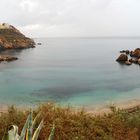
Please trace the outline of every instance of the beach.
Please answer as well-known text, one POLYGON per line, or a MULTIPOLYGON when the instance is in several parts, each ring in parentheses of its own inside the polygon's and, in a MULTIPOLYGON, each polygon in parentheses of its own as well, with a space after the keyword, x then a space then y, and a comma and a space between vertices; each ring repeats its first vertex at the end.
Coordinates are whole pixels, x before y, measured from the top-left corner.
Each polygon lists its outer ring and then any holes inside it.
POLYGON ((117 104, 112 104, 100 107, 96 107, 90 108, 87 109, 87 112, 95 115, 101 115, 108 114, 112 112, 110 108, 111 107, 115 107, 117 109, 126 110, 130 111, 128 110, 133 110, 134 108, 134 110, 138 107, 139 109, 140 105, 140 100, 129 100, 131 101, 116 103, 117 104))
MULTIPOLYGON (((132 112, 138 111, 137 110, 137 108, 140 108, 140 100, 129 100, 131 101, 117 103, 115 104, 109 104, 105 106, 99 106, 101 107, 97 106, 97 107, 95 106, 87 108, 86 107, 82 108, 78 108, 73 106, 68 106, 72 108, 75 113, 76 110, 76 112, 81 110, 84 109, 86 113, 96 116, 99 116, 97 115, 101 116, 105 114, 109 114, 112 113, 111 108, 111 107, 115 107, 116 109, 125 110, 131 113, 132 112)), ((8 105, 0 105, 0 114, 3 113, 7 113, 9 107, 12 107, 8 105)), ((40 106, 32 107, 34 108, 30 107, 27 107, 23 106, 25 107, 13 106, 19 110, 23 111, 27 110, 34 109, 38 108, 40 106)), ((55 104, 58 106, 60 105, 55 104)), ((48 104, 50 103, 45 103, 48 104)), ((63 108, 65 108, 64 106, 63 108)), ((67 109, 67 106, 66 107, 67 109)))

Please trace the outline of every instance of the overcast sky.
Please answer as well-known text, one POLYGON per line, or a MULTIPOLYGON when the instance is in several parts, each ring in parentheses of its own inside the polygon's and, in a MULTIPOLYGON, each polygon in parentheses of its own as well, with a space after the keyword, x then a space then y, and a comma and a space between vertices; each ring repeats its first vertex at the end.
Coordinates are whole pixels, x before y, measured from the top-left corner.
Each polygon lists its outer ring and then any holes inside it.
POLYGON ((17 27, 24 33, 28 36, 33 37, 83 37, 106 36, 140 36, 140 0, 5 0, 1 0, 0 9, 0 21, 8 23, 13 25, 17 27))

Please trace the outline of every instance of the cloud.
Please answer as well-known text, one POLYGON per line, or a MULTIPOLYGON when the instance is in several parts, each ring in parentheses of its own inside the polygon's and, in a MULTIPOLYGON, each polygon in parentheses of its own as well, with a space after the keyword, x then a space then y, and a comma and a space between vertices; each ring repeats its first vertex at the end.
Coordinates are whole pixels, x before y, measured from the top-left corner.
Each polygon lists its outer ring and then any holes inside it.
POLYGON ((140 11, 139 6, 140 8, 140 1, 136 0, 96 0, 18 0, 10 1, 6 0, 1 2, 0 9, 1 14, 0 21, 3 22, 7 22, 16 26, 19 28, 27 35, 35 37, 42 37, 71 36, 119 36, 128 35, 133 36, 140 35, 139 28, 140 21, 139 17, 140 11))
POLYGON ((34 11, 36 9, 38 5, 39 4, 35 1, 29 0, 22 0, 19 5, 23 10, 28 10, 30 12, 34 11))

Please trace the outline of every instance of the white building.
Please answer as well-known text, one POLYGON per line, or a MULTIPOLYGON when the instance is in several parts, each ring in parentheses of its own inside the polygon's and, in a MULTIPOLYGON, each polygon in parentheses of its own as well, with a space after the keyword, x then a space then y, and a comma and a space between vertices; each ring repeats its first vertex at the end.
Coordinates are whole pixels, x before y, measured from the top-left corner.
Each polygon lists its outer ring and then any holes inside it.
POLYGON ((0 23, 0 29, 10 29, 11 27, 12 26, 6 23, 0 23))

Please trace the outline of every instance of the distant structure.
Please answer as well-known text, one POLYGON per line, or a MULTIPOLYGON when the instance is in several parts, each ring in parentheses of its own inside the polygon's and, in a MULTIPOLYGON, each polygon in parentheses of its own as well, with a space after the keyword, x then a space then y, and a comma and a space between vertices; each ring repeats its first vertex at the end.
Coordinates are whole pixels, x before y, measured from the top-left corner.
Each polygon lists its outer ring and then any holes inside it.
POLYGON ((12 26, 6 23, 0 23, 0 29, 12 29, 12 26))
POLYGON ((9 24, 5 23, 0 23, 0 30, 9 29, 15 32, 20 33, 20 31, 18 30, 13 26, 9 24))

